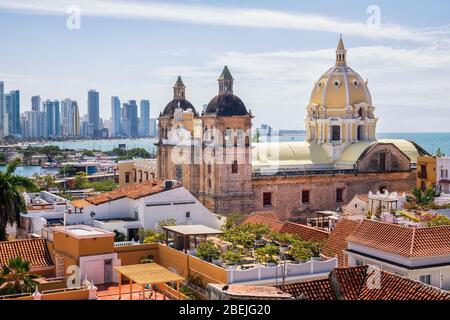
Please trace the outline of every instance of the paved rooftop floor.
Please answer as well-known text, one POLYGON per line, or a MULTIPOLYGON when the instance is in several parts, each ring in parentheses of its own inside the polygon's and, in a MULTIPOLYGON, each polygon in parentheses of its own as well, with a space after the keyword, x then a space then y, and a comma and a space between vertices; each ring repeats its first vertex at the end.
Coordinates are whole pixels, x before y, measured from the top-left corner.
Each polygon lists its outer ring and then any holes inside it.
MULTIPOLYGON (((102 284, 97 286, 98 290, 97 291, 97 300, 119 300, 119 287, 118 284, 102 284)), ((154 291, 150 298, 150 291, 145 292, 145 300, 164 300, 163 295, 159 292, 154 291)), ((130 300, 130 284, 122 284, 122 297, 120 300, 130 300)), ((140 286, 134 284, 132 290, 132 300, 140 300, 142 294, 140 286)), ((166 301, 170 299, 166 297, 166 301)))

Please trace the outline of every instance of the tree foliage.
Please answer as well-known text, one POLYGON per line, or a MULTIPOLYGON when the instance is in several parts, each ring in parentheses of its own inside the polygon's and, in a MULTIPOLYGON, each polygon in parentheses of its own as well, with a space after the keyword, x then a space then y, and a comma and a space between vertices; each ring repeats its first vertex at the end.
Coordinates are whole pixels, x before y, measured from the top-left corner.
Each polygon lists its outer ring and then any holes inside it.
POLYGON ((30 293, 34 291, 38 283, 34 280, 39 276, 30 273, 30 262, 22 259, 19 255, 18 257, 10 258, 8 262, 2 269, 0 275, 0 294, 3 295, 17 294, 26 293, 30 293))
POLYGON ((33 181, 28 178, 15 175, 13 174, 19 162, 18 160, 14 160, 9 163, 5 172, 0 172, 0 241, 7 240, 6 227, 8 223, 12 224, 15 222, 20 226, 20 213, 26 213, 27 211, 25 203, 21 193, 23 191, 36 192, 37 188, 33 181))

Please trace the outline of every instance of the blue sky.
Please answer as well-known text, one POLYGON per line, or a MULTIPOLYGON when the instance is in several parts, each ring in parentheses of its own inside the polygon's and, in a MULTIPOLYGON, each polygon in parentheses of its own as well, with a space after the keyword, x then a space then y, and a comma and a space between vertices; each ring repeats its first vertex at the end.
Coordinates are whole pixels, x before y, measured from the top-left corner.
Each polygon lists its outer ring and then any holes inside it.
POLYGON ((349 65, 368 80, 379 120, 378 131, 449 131, 450 85, 450 2, 443 0, 410 3, 406 1, 268 1, 209 1, 175 1, 41 0, 0 0, 0 52, 0 81, 4 80, 6 90, 21 89, 22 111, 30 109, 30 96, 40 94, 43 99, 75 98, 85 114, 88 89, 97 89, 100 93, 102 118, 110 118, 110 96, 117 95, 122 99, 151 99, 152 116, 157 116, 171 98, 173 85, 179 73, 187 86, 187 98, 199 109, 217 93, 217 77, 226 63, 235 77, 235 92, 255 115, 255 126, 265 122, 276 128, 303 129, 307 103, 314 81, 334 63, 334 51, 340 32, 344 35, 349 65), (81 28, 77 30, 66 29, 67 7, 74 4, 81 8, 81 28), (369 16, 365 11, 369 5, 377 5, 381 11, 381 30, 369 30, 365 24, 369 16))

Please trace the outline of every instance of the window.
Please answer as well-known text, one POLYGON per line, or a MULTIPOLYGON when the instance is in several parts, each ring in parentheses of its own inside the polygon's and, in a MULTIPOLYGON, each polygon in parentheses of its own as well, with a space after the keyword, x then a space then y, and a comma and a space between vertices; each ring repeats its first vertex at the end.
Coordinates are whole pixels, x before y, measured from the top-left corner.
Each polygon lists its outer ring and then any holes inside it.
POLYGON ((380 186, 379 191, 381 192, 379 193, 384 193, 387 189, 387 187, 385 186, 380 186))
POLYGON ((338 203, 343 202, 343 193, 344 189, 342 188, 337 188, 336 191, 336 202, 338 203))
POLYGON ((234 160, 232 164, 232 174, 237 174, 238 172, 238 164, 237 160, 234 160))
POLYGON ((125 182, 127 185, 130 181, 130 173, 127 172, 125 175, 125 182))
POLYGON ((263 195, 263 205, 264 207, 268 207, 272 206, 272 193, 270 192, 264 192, 263 195))
POLYGON ((334 125, 333 127, 332 125, 332 141, 340 141, 341 137, 340 136, 340 128, 341 130, 340 126, 338 126, 334 125))
POLYGON ((149 176, 148 172, 145 172, 145 180, 148 181, 149 177, 149 176))
POLYGON ((379 154, 379 169, 382 171, 386 170, 386 153, 383 152, 379 154))
POLYGON ((207 168, 208 174, 211 174, 211 164, 208 164, 207 168))
POLYGON ((302 193, 302 203, 305 204, 309 204, 310 200, 310 191, 308 190, 303 190, 302 193))
POLYGON ((418 177, 422 179, 427 179, 427 166, 425 164, 421 164, 420 167, 420 171, 418 173, 418 177))
POLYGON ((188 212, 190 211, 186 212, 186 218, 190 218, 190 212, 188 212))
POLYGON ((448 170, 446 169, 441 169, 441 178, 448 178, 448 170))
POLYGON ((421 276, 420 277, 420 281, 423 283, 430 285, 431 283, 431 275, 423 275, 421 276))
POLYGON ((357 259, 355 261, 356 266, 363 266, 364 265, 364 261, 357 259))

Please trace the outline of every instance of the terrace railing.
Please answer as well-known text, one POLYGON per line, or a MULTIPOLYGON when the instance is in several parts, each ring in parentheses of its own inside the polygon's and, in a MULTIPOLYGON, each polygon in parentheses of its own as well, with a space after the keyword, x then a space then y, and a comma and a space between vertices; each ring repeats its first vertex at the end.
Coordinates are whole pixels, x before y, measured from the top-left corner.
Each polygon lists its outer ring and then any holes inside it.
POLYGON ((287 279, 297 277, 328 273, 338 266, 337 258, 332 258, 334 259, 320 261, 312 260, 305 263, 296 264, 290 263, 283 264, 271 267, 268 267, 259 265, 253 268, 245 270, 239 270, 233 269, 227 270, 229 283, 236 283, 253 282, 265 280, 267 281, 271 280, 278 281, 282 280, 283 278, 287 279))

